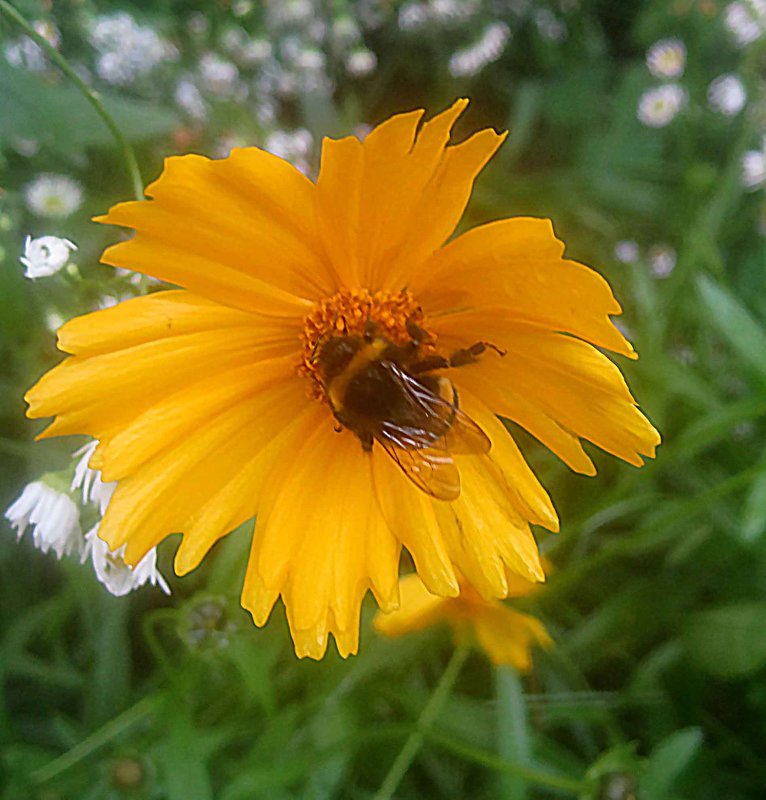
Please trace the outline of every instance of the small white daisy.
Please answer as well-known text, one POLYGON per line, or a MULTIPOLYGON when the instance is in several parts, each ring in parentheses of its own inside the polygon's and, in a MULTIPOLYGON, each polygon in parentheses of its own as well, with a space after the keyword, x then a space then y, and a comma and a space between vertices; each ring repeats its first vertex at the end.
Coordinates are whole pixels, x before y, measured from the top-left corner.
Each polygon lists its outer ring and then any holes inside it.
POLYGON ((40 480, 28 484, 17 499, 4 513, 19 539, 31 524, 33 545, 45 553, 52 549, 59 559, 64 555, 82 551, 83 539, 79 521, 79 510, 71 498, 40 480))
POLYGON ((241 83, 239 70, 233 62, 224 59, 212 52, 208 52, 202 56, 199 62, 200 83, 207 92, 223 99, 228 99, 241 96, 243 92, 247 94, 247 88, 241 83))
POLYGON ((187 78, 183 78, 177 84, 174 93, 174 99, 177 105, 191 118, 197 120, 204 120, 207 115, 207 107, 201 93, 195 84, 187 78))
POLYGON ((264 146, 267 151, 290 162, 305 174, 309 168, 309 158, 313 145, 313 137, 308 130, 300 128, 293 131, 278 130, 270 134, 267 138, 264 146))
POLYGON ((614 254, 617 260, 623 263, 633 263, 638 259, 639 249, 637 242, 633 240, 622 240, 617 242, 614 249, 614 254))
POLYGON ((96 71, 101 79, 108 83, 121 86, 128 85, 138 78, 148 75, 160 62, 177 58, 177 50, 151 27, 139 25, 128 12, 121 11, 96 17, 89 31, 90 42, 99 53, 96 64, 96 71))
POLYGON ((669 124, 685 104, 687 97, 686 90, 678 84, 668 84, 645 91, 640 98, 637 111, 638 119, 644 124, 650 127, 659 128, 669 124))
POLYGON ((72 178, 65 175, 49 173, 42 173, 25 186, 23 192, 25 201, 29 209, 38 216, 52 218, 62 218, 70 215, 79 209, 82 203, 83 191, 81 184, 72 178))
POLYGON ((25 267, 25 277, 35 279, 52 275, 58 272, 67 264, 71 252, 77 249, 75 244, 69 240, 52 236, 45 236, 32 239, 31 235, 25 238, 24 256, 20 257, 20 261, 25 267))
POLYGON ((741 80, 735 74, 724 74, 713 80, 708 87, 707 96, 711 109, 726 116, 733 116, 739 113, 744 107, 747 101, 747 92, 741 80))
POLYGON ((97 578, 114 596, 123 596, 147 583, 158 585, 165 594, 170 594, 170 588, 156 566, 157 555, 156 548, 152 548, 135 567, 128 566, 123 559, 125 545, 112 552, 106 543, 98 537, 98 523, 85 536, 85 547, 81 560, 83 564, 89 556, 97 578))
POLYGON ((377 57, 372 51, 364 47, 360 47, 353 50, 348 56, 345 63, 347 72, 354 77, 363 77, 374 71, 377 65, 377 57))
POLYGON ((676 252, 672 247, 666 244, 658 244, 649 249, 649 259, 652 272, 658 278, 663 279, 669 277, 675 268, 677 259, 676 252))
POLYGON ((479 73, 486 65, 499 59, 503 52, 510 37, 510 28, 503 22, 495 22, 485 28, 479 40, 470 47, 456 51, 450 58, 448 64, 448 70, 453 77, 471 76, 479 73))
POLYGON ((96 439, 73 452, 73 457, 80 457, 75 469, 71 487, 72 491, 81 491, 83 504, 91 504, 97 507, 101 516, 103 516, 117 484, 113 482, 106 483, 102 481, 100 471, 89 468, 89 461, 99 443, 96 439))
POLYGON ((724 11, 724 24, 733 35, 736 43, 740 47, 744 47, 761 38, 766 32, 766 0, 743 0, 739 2, 734 2, 727 5, 724 11))
POLYGON ((750 191, 754 191, 762 186, 766 183, 766 136, 764 136, 762 142, 762 146, 760 150, 750 150, 745 152, 742 158, 742 182, 745 188, 750 191))
POLYGON ((678 38, 667 38, 658 41, 649 48, 646 55, 646 63, 649 70, 655 77, 672 79, 680 77, 684 72, 687 52, 684 43, 678 38))

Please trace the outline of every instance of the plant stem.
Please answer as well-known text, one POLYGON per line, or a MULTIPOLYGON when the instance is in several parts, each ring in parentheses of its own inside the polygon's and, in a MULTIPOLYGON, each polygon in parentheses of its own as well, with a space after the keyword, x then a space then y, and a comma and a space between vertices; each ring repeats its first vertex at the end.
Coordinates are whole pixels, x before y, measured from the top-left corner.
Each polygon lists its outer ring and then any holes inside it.
POLYGON ((425 739, 426 733, 448 698, 470 650, 470 645, 462 643, 455 650, 429 700, 418 718, 415 729, 408 738, 389 770, 373 800, 391 800, 402 779, 414 760, 425 739))
POLYGON ((512 762, 503 759, 493 754, 443 735, 432 731, 426 731, 425 738, 429 741, 471 762, 493 770, 520 778, 529 783, 550 789, 578 795, 585 791, 586 786, 584 782, 562 776, 546 773, 512 762))
POLYGON ((122 733, 147 716, 153 708, 155 701, 154 697, 146 697, 130 708, 116 717, 62 755, 40 768, 31 773, 31 780, 35 783, 42 783, 51 779, 73 766, 101 747, 110 740, 122 733))
POLYGON ((144 199, 143 182, 133 149, 105 108, 98 94, 84 82, 61 54, 42 36, 33 27, 19 12, 15 7, 5 0, 0 0, 0 10, 22 28, 26 34, 40 47, 44 50, 51 59, 74 84, 91 104, 111 132, 122 154, 132 184, 134 196, 139 200, 144 199))

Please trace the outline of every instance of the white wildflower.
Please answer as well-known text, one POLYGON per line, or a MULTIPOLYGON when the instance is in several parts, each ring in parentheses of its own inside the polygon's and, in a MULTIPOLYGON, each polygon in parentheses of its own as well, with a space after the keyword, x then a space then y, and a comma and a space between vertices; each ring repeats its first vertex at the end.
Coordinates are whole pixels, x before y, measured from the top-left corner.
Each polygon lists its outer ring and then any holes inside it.
POLYGON ((762 142, 761 150, 750 150, 745 152, 742 159, 742 182, 745 188, 750 191, 754 191, 762 186, 766 183, 766 136, 764 136, 762 142))
POLYGON ((293 131, 287 131, 277 130, 268 136, 265 143, 265 149, 273 154, 292 163, 305 174, 309 167, 308 159, 313 146, 313 137, 308 130, 300 128, 293 131))
POLYGON ((207 107, 203 98, 197 86, 187 78, 180 80, 176 86, 174 93, 174 99, 178 106, 191 118, 197 120, 203 120, 207 114, 207 107))
POLYGON ((400 29, 404 31, 414 31, 426 24, 429 19, 429 12, 427 6, 419 2, 407 2, 400 7, 398 13, 398 24, 400 29))
POLYGON ((273 56, 273 48, 270 42, 264 38, 253 38, 242 44, 236 53, 236 57, 239 62, 246 66, 254 66, 265 62, 273 56))
POLYGON ((687 101, 686 89, 677 84, 667 84, 645 91, 639 101, 637 112, 638 119, 647 126, 657 128, 663 127, 670 123, 687 101))
POLYGON ((638 243, 633 240, 622 240, 617 242, 614 249, 614 254, 617 260, 623 263, 634 263, 638 259, 639 253, 638 243))
MULTIPOLYGON (((30 37, 24 35, 9 42, 4 49, 6 59, 12 66, 24 68, 34 72, 43 72, 49 67, 46 55, 42 48, 30 37)), ((39 20, 32 23, 35 31, 44 38, 55 48, 59 46, 61 37, 58 28, 51 22, 39 20)))
POLYGON ((562 41, 568 36, 568 30, 566 24, 560 20, 547 8, 541 8, 536 11, 534 17, 535 25, 542 36, 547 39, 555 42, 562 41))
POLYGON ((664 279, 670 276, 675 267, 677 258, 675 250, 670 246, 666 244, 658 244, 649 249, 649 259, 652 272, 658 278, 664 279))
POLYGON ((268 4, 271 18, 277 25, 298 25, 312 21, 317 12, 311 0, 271 0, 268 4))
POLYGON ((71 498, 40 480, 27 485, 20 496, 5 512, 5 517, 14 529, 19 539, 31 524, 32 536, 34 546, 45 553, 52 549, 60 560, 61 556, 82 550, 83 540, 79 522, 79 510, 71 498))
POLYGON ((510 36, 510 30, 507 24, 500 22, 495 22, 485 28, 479 40, 470 47, 456 51, 449 59, 448 66, 450 74, 454 77, 460 77, 474 75, 481 71, 486 65, 500 58, 510 36))
POLYGON ((24 187, 23 193, 25 201, 29 209, 38 216, 52 218, 62 218, 70 215, 81 207, 83 196, 83 189, 79 182, 67 176, 49 173, 42 173, 24 187))
POLYGON ((744 47, 761 38, 766 32, 766 0, 743 0, 739 2, 733 2, 726 6, 724 13, 724 24, 733 35, 736 43, 740 47, 744 47))
POLYGON ((200 80, 204 89, 210 93, 224 99, 229 99, 247 92, 246 88, 241 82, 238 68, 233 62, 223 59, 214 53, 210 52, 203 55, 199 63, 200 80))
POLYGON ((77 249, 75 244, 69 240, 52 236, 45 236, 33 239, 30 235, 25 238, 24 255, 19 259, 25 268, 25 277, 32 279, 50 276, 61 270, 68 263, 70 252, 77 249))
POLYGON ((170 594, 170 588, 156 566, 157 555, 156 548, 152 548, 135 567, 131 567, 124 562, 125 544, 114 551, 110 551, 107 543, 98 537, 98 523, 85 536, 85 549, 82 556, 83 563, 89 556, 98 580, 115 596, 123 596, 148 582, 154 585, 159 585, 164 594, 170 594))
POLYGON ((249 141, 242 136, 235 133, 231 132, 223 135, 216 142, 213 151, 214 158, 227 158, 231 153, 234 148, 248 147, 249 141))
POLYGON ((347 48, 358 42, 361 35, 359 27, 354 19, 346 14, 333 21, 331 28, 332 38, 337 45, 343 48, 347 48))
POLYGON ((74 452, 73 457, 79 457, 75 470, 71 486, 71 491, 80 491, 83 504, 91 504, 97 508, 101 516, 103 516, 116 487, 116 482, 102 482, 100 471, 89 468, 89 462, 98 444, 96 439, 74 452))
POLYGON ((66 320, 61 314, 54 310, 50 310, 45 313, 45 324, 49 331, 54 333, 64 324, 66 320))
POLYGON ((121 11, 113 14, 102 15, 96 18, 90 28, 89 37, 91 43, 99 53, 96 63, 96 71, 100 78, 108 83, 116 85, 128 85, 138 78, 148 75, 161 61, 176 58, 178 54, 175 48, 150 27, 139 25, 128 12, 121 11))
POLYGON ((362 47, 353 50, 346 59, 346 69, 349 74, 355 77, 362 77, 367 75, 374 71, 377 65, 377 58, 374 52, 366 48, 362 47))
POLYGON ((36 155, 39 151, 40 147, 39 143, 36 139, 25 137, 15 136, 10 143, 16 152, 25 157, 31 157, 36 155))
POLYGON ((745 106, 747 99, 747 93, 743 83, 735 74, 724 74, 712 81, 708 87, 707 96, 711 109, 726 116, 733 116, 739 113, 745 106))
POLYGON ((646 63, 649 70, 655 77, 672 79, 680 77, 684 72, 687 52, 684 43, 678 38, 667 38, 658 41, 649 48, 646 55, 646 63))

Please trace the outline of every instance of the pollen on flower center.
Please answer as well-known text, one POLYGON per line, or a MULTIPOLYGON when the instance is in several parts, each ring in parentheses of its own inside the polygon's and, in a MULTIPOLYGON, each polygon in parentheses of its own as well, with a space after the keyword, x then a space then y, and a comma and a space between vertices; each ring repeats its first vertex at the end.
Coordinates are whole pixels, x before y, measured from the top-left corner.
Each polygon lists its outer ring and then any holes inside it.
MULTIPOLYGON (((372 293, 365 289, 343 290, 317 303, 305 319, 301 336, 302 348, 302 359, 297 371, 310 379, 310 397, 326 402, 326 395, 317 370, 316 356, 322 342, 334 335, 360 336, 364 333, 369 321, 376 324, 380 335, 398 344, 405 344, 411 337, 407 330, 407 321, 413 322, 422 328, 424 317, 423 310, 407 290, 398 292, 378 291, 372 293)), ((436 337, 429 334, 431 342, 436 337)))

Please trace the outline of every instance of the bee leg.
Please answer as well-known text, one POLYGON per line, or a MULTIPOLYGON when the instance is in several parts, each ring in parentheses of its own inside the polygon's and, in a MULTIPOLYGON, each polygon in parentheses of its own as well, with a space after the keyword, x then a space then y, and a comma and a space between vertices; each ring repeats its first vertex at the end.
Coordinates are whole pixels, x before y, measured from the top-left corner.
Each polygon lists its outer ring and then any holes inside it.
POLYGON ((371 433, 366 432, 364 433, 359 433, 357 434, 362 446, 363 451, 368 453, 372 451, 372 448, 374 439, 371 433))
POLYGON ((416 323, 412 317, 408 317, 405 323, 407 332, 414 346, 418 347, 423 343, 431 340, 431 335, 416 323))
POLYGON ((373 341, 378 330, 378 326, 376 322, 368 318, 365 324, 363 332, 363 337, 365 341, 369 344, 373 341))
POLYGON ((502 357, 506 355, 506 351, 490 342, 483 341, 479 341, 466 348, 457 349, 450 357, 449 362, 450 367, 459 367, 476 362, 481 355, 489 348, 493 350, 502 357))
POLYGON ((436 370, 448 368, 451 364, 450 360, 441 355, 431 355, 417 361, 408 367, 408 371, 413 374, 418 374, 430 372, 436 370))

